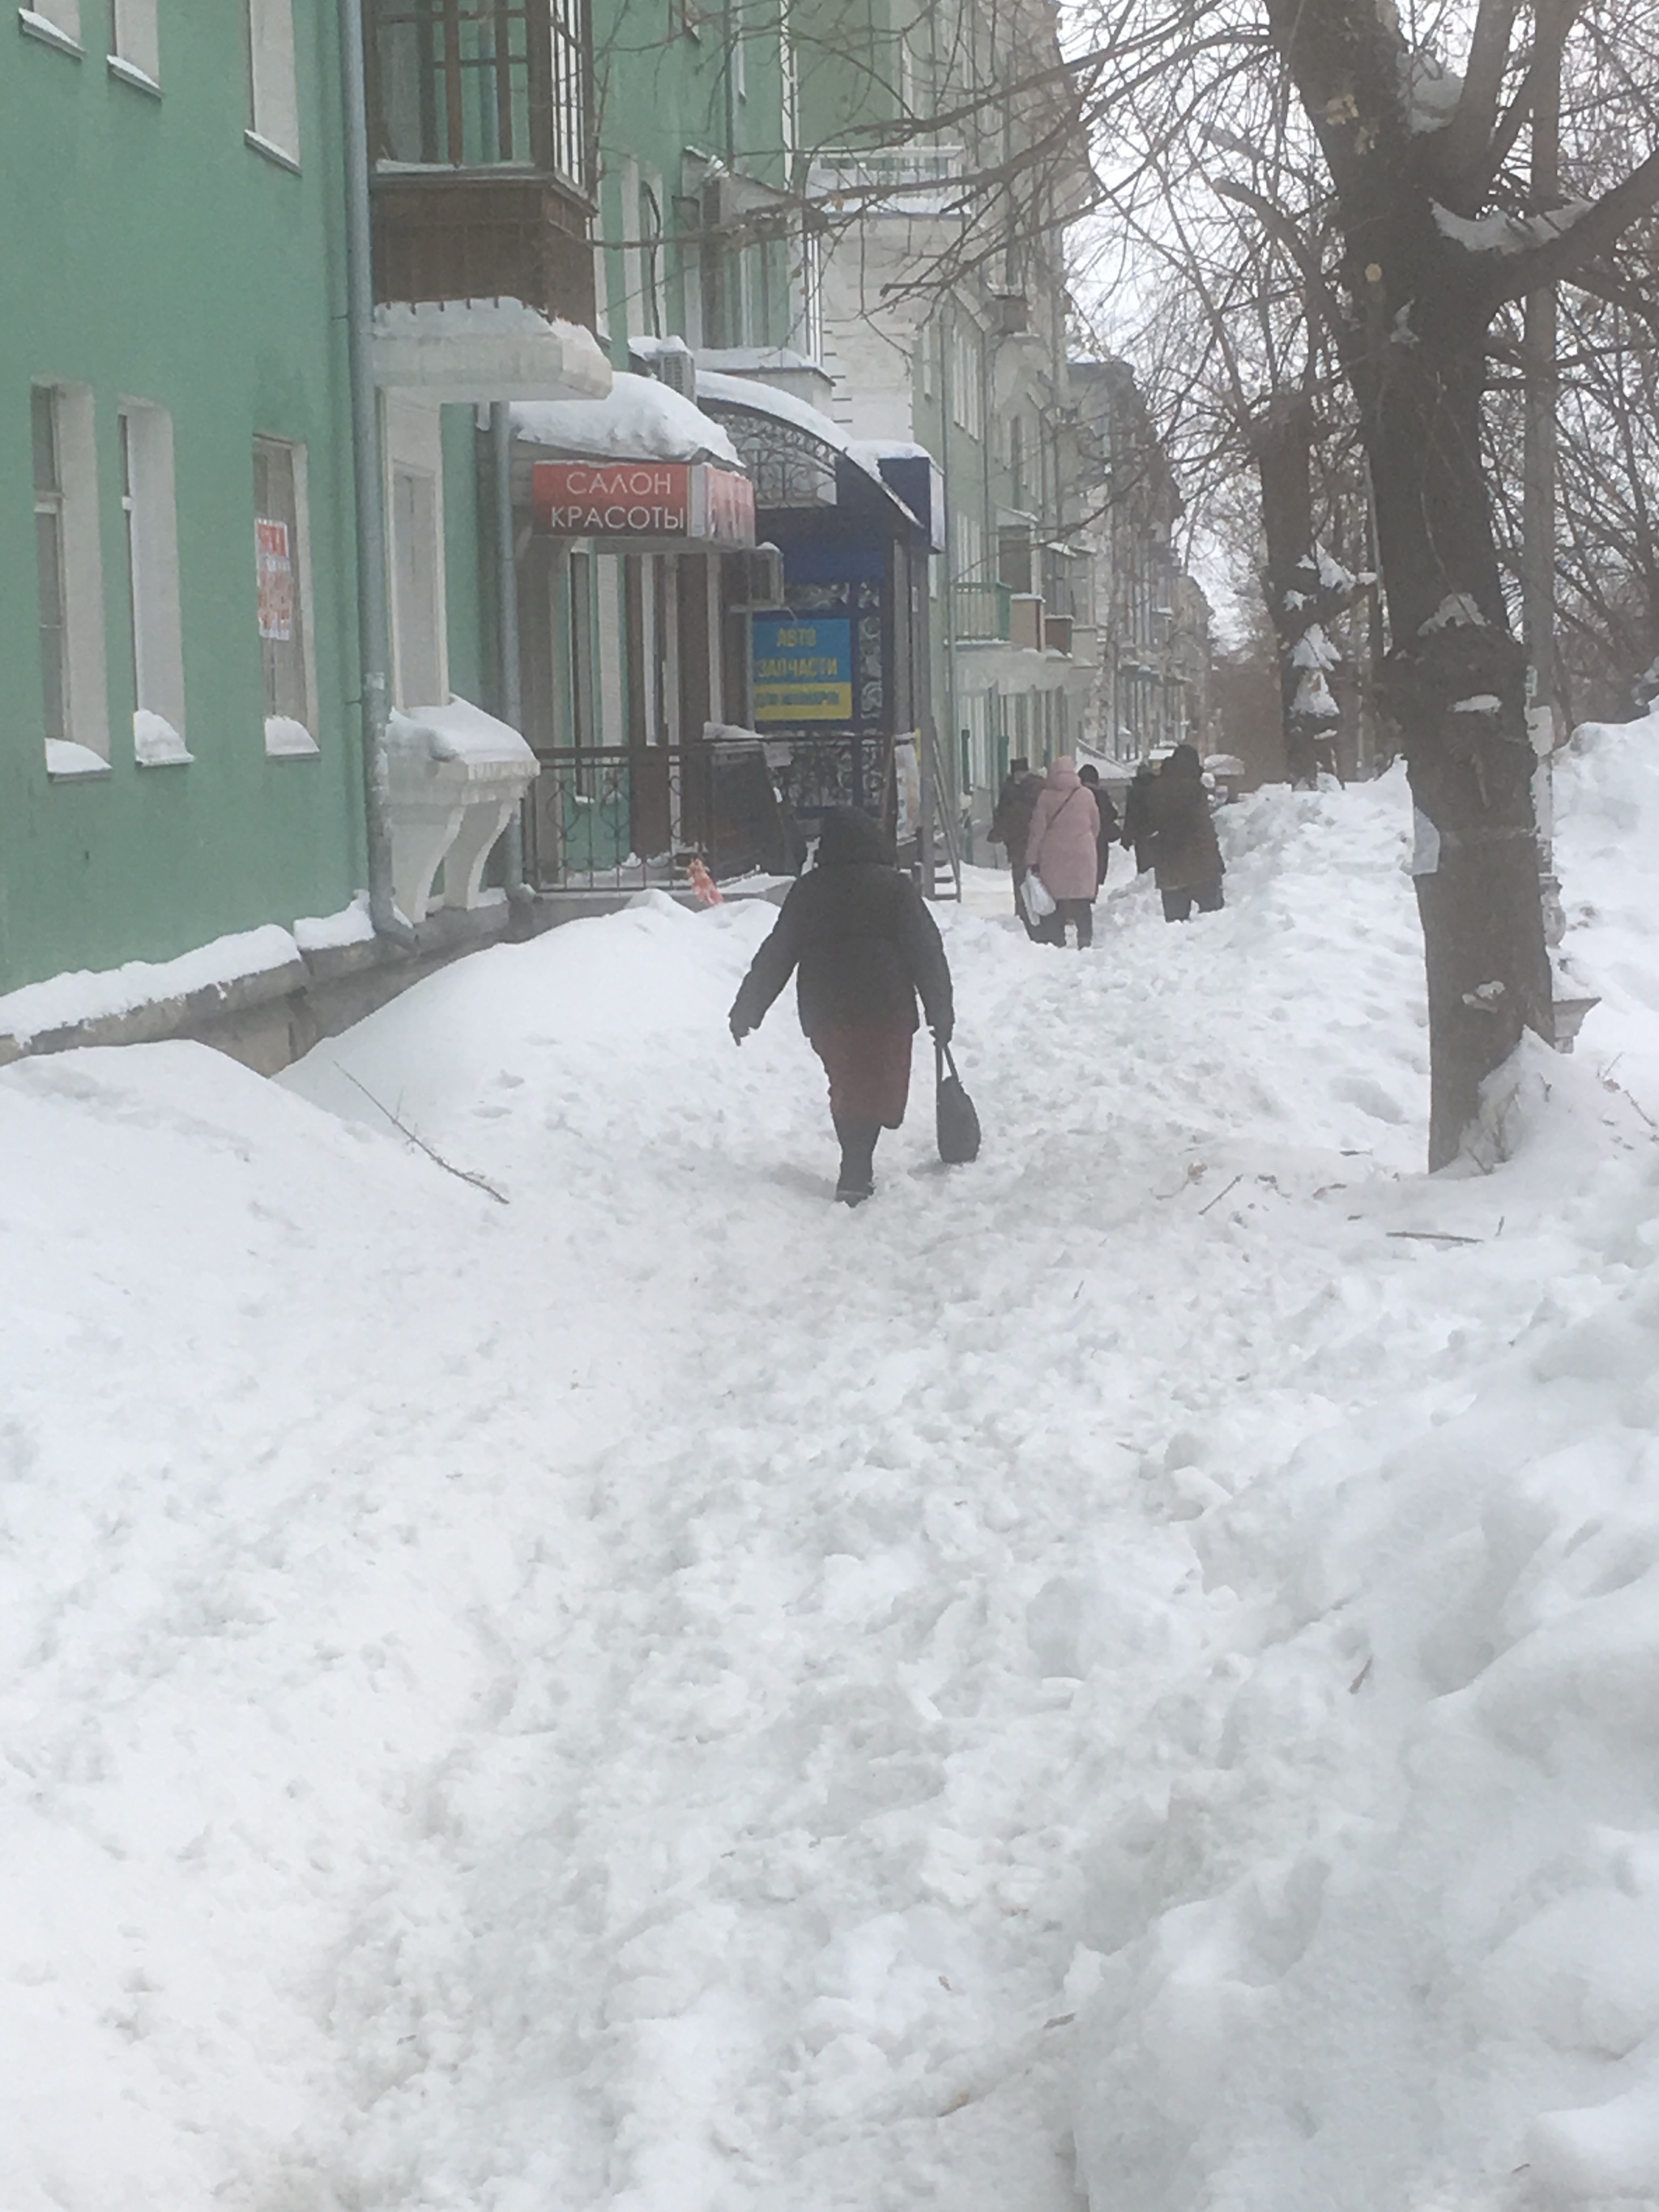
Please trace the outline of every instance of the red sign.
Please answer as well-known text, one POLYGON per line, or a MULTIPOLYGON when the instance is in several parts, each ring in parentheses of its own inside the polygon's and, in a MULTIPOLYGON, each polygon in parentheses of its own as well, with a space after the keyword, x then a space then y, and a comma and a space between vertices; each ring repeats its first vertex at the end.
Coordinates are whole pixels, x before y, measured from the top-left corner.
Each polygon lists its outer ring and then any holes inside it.
POLYGON ((256 556, 258 635, 264 641, 284 642, 292 641, 295 599, 289 528, 286 522, 256 517, 256 556))
POLYGON ((542 462, 534 465, 532 477, 532 514, 538 527, 559 536, 672 538, 690 536, 692 470, 685 464, 542 462))
POLYGON ((561 537, 657 541, 678 539, 717 546, 750 547, 756 543, 753 486, 744 475, 699 464, 556 461, 533 464, 531 505, 535 528, 561 537))
POLYGON ((704 466, 698 472, 704 480, 704 538, 716 545, 750 548, 757 543, 754 486, 750 477, 729 470, 704 466))

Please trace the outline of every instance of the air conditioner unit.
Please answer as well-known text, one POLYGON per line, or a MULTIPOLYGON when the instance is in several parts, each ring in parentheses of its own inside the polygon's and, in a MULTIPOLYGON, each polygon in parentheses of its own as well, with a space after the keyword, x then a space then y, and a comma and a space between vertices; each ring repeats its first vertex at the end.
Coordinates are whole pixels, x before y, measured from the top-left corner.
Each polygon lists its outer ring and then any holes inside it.
POLYGON ((786 609, 783 559, 780 548, 769 543, 726 556, 733 564, 743 563, 736 571, 732 605, 736 611, 758 612, 775 611, 786 609))
POLYGON ((682 343, 670 343, 657 354, 653 368, 658 380, 681 396, 695 403, 696 396, 696 361, 695 354, 682 343))

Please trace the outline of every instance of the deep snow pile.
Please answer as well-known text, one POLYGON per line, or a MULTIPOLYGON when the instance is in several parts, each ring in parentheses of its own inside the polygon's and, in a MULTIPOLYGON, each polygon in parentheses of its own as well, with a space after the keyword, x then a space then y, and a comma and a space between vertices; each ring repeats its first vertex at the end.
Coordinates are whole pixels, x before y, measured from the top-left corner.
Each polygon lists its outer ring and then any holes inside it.
POLYGON ((988 1132, 975 1170, 938 1169, 922 1106, 878 1158, 878 1202, 838 1212, 817 1070, 784 1007, 737 1053, 722 1017, 769 909, 688 915, 659 901, 447 969, 270 1086, 191 1047, 77 1054, 0 1073, 0 1562, 9 1662, 0 1690, 0 2172, 7 2210, 646 2212, 1136 2212, 1188 2206, 1455 2207, 1659 2196, 1641 2110, 1659 2010, 1659 1771, 1648 1676, 1659 1672, 1659 1488, 1649 1473, 1659 1066, 1638 1043, 1659 994, 1644 848, 1618 832, 1659 802, 1643 729, 1607 733, 1571 769, 1561 859, 1584 973, 1606 998, 1572 1062, 1538 1054, 1494 1101, 1489 1173, 1420 1177, 1425 1049, 1401 787, 1263 798, 1230 812, 1230 909, 1170 931, 1143 886, 1115 891, 1091 957, 1034 949, 996 919, 947 911, 963 1066, 988 1132), (505 1206, 406 1149, 380 1107, 506 1194, 505 1206))

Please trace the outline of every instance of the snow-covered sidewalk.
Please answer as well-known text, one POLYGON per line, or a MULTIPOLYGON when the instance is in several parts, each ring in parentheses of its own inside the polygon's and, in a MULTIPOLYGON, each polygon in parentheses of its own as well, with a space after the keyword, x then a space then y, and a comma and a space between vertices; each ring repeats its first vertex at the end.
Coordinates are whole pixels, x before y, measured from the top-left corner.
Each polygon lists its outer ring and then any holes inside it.
POLYGON ((1659 1782, 1643 1668, 1659 1663, 1650 1305, 1659 1225, 1659 963, 1640 852, 1659 794, 1638 733, 1610 737, 1579 766, 1563 863, 1610 868, 1618 898, 1575 919, 1601 1010, 1572 1062, 1537 1054, 1504 1107, 1519 1158, 1486 1175, 1421 1177, 1425 1052, 1402 786, 1262 799, 1230 811, 1229 910, 1168 930, 1143 886, 1114 892, 1090 957, 1034 948, 999 918, 945 909, 963 1069, 988 1131, 975 1169, 938 1168, 923 1099, 878 1155, 876 1203, 836 1210, 819 1073, 784 1004, 738 1053, 723 1015, 770 909, 686 914, 659 899, 446 969, 271 1086, 195 1047, 77 1054, 0 1073, 0 1554, 7 1662, 0 1685, 0 2168, 6 2211, 512 2212, 1175 2212, 1175 2207, 1442 2208, 1659 2196, 1639 2100, 1659 2069, 1659 1782), (455 1181, 401 1141, 380 1107, 507 1199, 455 1181))

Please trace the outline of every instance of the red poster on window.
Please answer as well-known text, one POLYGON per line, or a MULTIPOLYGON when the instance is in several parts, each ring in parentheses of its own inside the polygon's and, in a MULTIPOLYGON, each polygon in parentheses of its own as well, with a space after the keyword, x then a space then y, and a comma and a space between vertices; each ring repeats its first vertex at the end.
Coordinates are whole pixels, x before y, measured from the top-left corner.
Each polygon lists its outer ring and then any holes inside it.
POLYGON ((295 603, 289 531, 285 522, 256 517, 256 551, 258 634, 263 641, 283 642, 293 641, 295 603))

